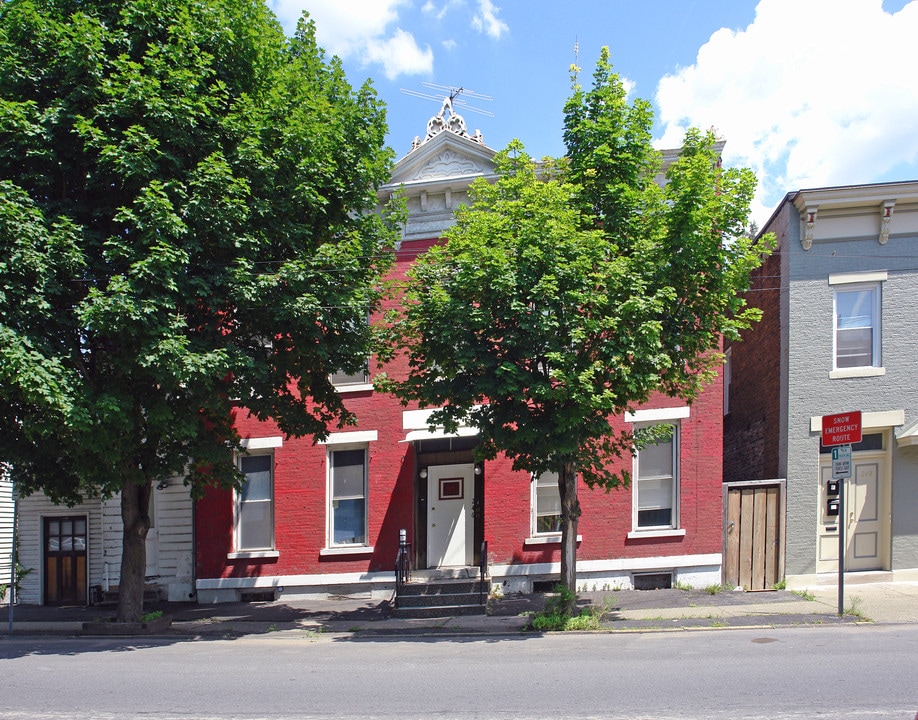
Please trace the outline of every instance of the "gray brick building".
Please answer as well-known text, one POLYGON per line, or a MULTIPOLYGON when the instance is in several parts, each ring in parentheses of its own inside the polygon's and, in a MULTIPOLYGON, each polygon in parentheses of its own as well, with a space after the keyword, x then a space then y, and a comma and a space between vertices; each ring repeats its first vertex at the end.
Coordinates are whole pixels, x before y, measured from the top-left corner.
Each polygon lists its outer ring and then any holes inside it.
POLYGON ((776 234, 776 250, 757 272, 747 300, 764 311, 764 319, 728 350, 728 411, 725 415, 725 481, 786 479, 783 560, 789 587, 797 587, 837 578, 839 531, 846 533, 845 567, 848 572, 875 573, 878 580, 918 580, 918 235, 918 185, 918 181, 803 190, 787 194, 762 231, 776 234), (853 446, 852 477, 837 486, 845 501, 844 516, 833 514, 836 487, 832 484, 831 449, 821 447, 822 415, 861 410, 863 441, 853 446))

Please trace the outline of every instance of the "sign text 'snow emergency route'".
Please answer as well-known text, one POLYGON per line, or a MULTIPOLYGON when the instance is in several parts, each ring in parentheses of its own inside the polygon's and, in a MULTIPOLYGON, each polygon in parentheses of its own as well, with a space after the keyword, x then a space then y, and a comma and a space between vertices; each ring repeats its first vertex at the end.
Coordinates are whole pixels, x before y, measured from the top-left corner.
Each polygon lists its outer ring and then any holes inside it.
POLYGON ((822 421, 822 443, 825 447, 858 443, 862 441, 861 411, 855 411, 846 413, 823 416, 822 421))

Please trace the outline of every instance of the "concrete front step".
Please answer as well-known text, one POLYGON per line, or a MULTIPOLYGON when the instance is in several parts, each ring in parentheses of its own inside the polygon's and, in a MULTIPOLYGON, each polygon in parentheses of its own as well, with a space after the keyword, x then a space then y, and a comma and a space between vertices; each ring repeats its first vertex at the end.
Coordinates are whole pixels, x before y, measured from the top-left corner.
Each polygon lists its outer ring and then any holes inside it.
POLYGON ((393 617, 403 619, 420 618, 435 618, 461 616, 484 615, 487 613, 487 605, 453 605, 433 606, 411 607, 399 607, 393 610, 393 617))
POLYGON ((396 617, 407 618, 425 618, 485 614, 489 589, 488 581, 444 578, 435 579, 413 577, 412 581, 403 585, 399 588, 393 612, 396 617))
POLYGON ((468 593, 478 593, 482 590, 486 597, 489 588, 487 582, 463 580, 455 581, 431 582, 419 582, 413 581, 401 586, 399 596, 433 596, 468 593))
POLYGON ((398 598, 398 608, 433 606, 448 606, 481 605, 487 603, 487 593, 480 594, 476 591, 463 593, 440 593, 432 595, 408 595, 400 594, 398 598))

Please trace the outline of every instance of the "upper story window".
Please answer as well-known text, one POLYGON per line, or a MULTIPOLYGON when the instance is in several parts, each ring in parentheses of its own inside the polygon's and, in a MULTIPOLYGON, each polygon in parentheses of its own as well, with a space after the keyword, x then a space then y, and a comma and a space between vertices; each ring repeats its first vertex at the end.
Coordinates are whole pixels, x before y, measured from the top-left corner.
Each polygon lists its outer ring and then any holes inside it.
MULTIPOLYGON (((340 369, 330 375, 330 380, 339 392, 343 392, 372 389, 369 378, 369 365, 366 361, 363 367, 355 372, 347 372, 340 369)), ((369 313, 362 319, 367 327, 370 323, 369 313)))
POLYGON ((886 279, 886 271, 874 273, 849 273, 830 276, 829 282, 833 289, 834 323, 834 344, 833 377, 845 377, 866 374, 877 374, 876 369, 882 368, 881 347, 881 311, 882 281, 886 279))
POLYGON ((356 373, 349 373, 342 371, 335 372, 330 376, 332 384, 339 388, 345 388, 356 385, 365 385, 369 383, 368 371, 364 369, 356 373))
POLYGON ((850 289, 836 288, 835 293, 835 368, 867 367, 880 365, 880 330, 879 326, 880 316, 879 309, 880 293, 879 284, 865 286, 861 285, 850 289))

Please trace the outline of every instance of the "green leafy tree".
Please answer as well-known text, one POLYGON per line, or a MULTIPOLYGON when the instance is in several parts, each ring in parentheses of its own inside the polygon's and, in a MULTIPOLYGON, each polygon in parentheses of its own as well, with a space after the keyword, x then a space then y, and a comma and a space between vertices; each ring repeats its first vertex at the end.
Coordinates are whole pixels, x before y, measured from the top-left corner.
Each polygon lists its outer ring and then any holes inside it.
POLYGON ((561 582, 574 592, 577 525, 581 514, 576 479, 609 489, 630 480, 616 459, 631 453, 637 441, 654 442, 654 432, 637 439, 628 431, 615 431, 609 421, 662 392, 691 402, 716 375, 722 335, 734 338, 758 316, 738 295, 748 287, 750 271, 760 263, 760 251, 744 233, 755 180, 750 171, 721 169, 713 135, 689 131, 680 157, 668 170, 665 188, 655 182, 662 160, 651 144, 652 113, 645 102, 630 103, 603 50, 590 92, 576 86, 565 108, 566 159, 536 164, 516 141, 496 157, 497 180, 491 185, 482 178, 471 185, 471 206, 460 208, 443 244, 419 258, 409 274, 403 310, 393 325, 393 348, 406 347, 408 376, 383 378, 382 386, 423 407, 441 407, 430 420, 453 430, 462 422, 478 428, 481 441, 477 451, 484 460, 504 452, 518 471, 558 473, 562 510, 561 582))
POLYGON ((0 458, 10 463, 18 490, 42 490, 54 501, 72 504, 88 497, 120 495, 124 530, 118 620, 135 622, 141 615, 150 491, 162 479, 183 474, 198 495, 208 483, 229 486, 242 481, 231 459, 240 442, 231 421, 240 404, 261 419, 272 418, 290 435, 325 435, 328 427, 353 421, 328 378, 337 369, 355 372, 364 364, 372 342, 365 318, 379 300, 376 289, 395 226, 376 213, 374 188, 387 179, 392 157, 384 145, 385 113, 371 86, 351 88, 337 59, 326 60, 305 17, 289 40, 261 0, 132 0, 116 3, 87 0, 12 0, 0 6, 0 458))

